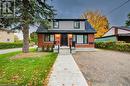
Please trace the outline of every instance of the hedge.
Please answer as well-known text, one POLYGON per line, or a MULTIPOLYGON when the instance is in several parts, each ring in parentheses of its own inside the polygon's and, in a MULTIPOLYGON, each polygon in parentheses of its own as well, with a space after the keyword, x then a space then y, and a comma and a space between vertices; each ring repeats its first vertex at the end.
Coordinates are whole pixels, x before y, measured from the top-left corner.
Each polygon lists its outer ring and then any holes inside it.
POLYGON ((15 48, 19 48, 23 46, 23 44, 21 43, 0 43, 0 49, 4 49, 15 48))
POLYGON ((96 48, 108 49, 112 50, 125 51, 130 52, 130 43, 118 42, 96 42, 95 44, 96 48))

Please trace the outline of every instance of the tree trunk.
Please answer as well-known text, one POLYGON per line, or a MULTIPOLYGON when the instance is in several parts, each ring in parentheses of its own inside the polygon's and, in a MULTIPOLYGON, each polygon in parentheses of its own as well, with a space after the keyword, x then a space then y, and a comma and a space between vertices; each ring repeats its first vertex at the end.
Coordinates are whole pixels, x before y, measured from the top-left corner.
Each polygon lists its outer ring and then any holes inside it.
POLYGON ((26 25, 23 25, 23 31, 22 29, 23 35, 23 48, 22 49, 23 53, 28 53, 29 51, 29 27, 26 23, 26 25))

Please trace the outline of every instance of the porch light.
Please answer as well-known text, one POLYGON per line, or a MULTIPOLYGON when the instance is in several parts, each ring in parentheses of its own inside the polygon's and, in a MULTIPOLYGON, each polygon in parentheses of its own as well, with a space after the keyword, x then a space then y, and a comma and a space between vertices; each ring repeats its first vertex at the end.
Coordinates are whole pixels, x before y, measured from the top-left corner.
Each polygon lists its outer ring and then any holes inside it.
POLYGON ((67 35, 70 37, 68 38, 72 38, 72 34, 67 35))
POLYGON ((57 39, 58 38, 60 37, 60 34, 57 34, 55 35, 57 39))

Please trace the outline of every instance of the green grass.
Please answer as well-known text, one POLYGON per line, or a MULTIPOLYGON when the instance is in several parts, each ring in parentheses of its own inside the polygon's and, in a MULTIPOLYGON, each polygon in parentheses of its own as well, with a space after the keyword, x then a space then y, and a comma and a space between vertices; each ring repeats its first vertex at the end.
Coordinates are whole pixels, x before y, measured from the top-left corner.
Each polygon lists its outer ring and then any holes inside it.
MULTIPOLYGON (((41 55, 40 57, 30 58, 25 58, 17 59, 13 60, 9 58, 13 56, 14 56, 22 52, 18 51, 16 52, 15 52, 4 54, 0 54, 0 85, 7 85, 12 86, 10 85, 15 86, 13 85, 20 86, 24 86, 28 85, 35 86, 42 86, 43 84, 44 79, 46 78, 53 64, 54 63, 57 56, 57 54, 55 53, 49 53, 46 55, 41 55)), ((34 49, 31 49, 32 52, 34 52, 34 49)))

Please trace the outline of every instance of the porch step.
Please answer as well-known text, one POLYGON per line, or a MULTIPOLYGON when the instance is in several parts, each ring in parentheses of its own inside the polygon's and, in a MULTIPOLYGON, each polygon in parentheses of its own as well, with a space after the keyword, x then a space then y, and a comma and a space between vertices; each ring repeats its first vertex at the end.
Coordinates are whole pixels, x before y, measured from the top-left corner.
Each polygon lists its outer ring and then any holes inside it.
POLYGON ((60 46, 60 49, 69 49, 69 47, 67 46, 60 46))
MULTIPOLYGON (((65 46, 60 46, 59 50, 59 54, 65 55, 66 54, 70 54, 70 48, 71 47, 65 46)), ((53 48, 54 52, 58 52, 58 47, 54 47, 56 48, 53 48)), ((72 52, 71 53, 75 53, 75 49, 76 48, 72 47, 72 52)))
POLYGON ((68 48, 60 48, 59 54, 64 55, 69 55, 70 53, 70 49, 68 48))

